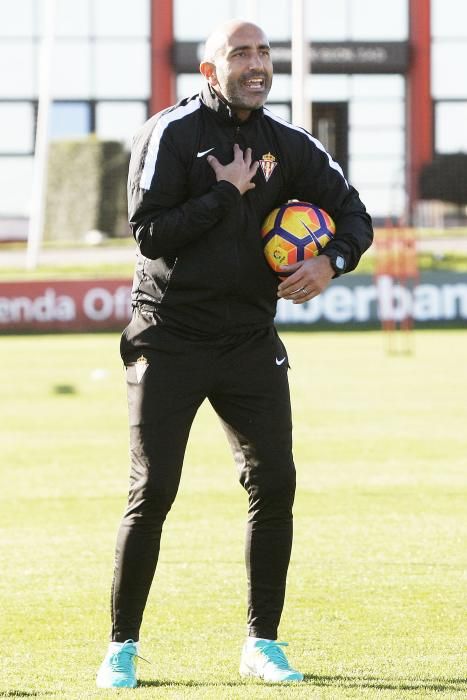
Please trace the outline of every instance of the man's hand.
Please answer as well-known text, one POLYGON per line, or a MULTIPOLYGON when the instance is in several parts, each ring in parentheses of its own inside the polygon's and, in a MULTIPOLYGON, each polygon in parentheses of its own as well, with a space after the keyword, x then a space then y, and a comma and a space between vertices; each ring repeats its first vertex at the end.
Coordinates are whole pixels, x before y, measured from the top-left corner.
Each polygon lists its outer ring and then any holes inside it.
POLYGON ((218 182, 222 180, 228 181, 236 187, 242 195, 249 190, 255 188, 255 184, 251 182, 256 173, 259 166, 258 160, 252 163, 252 151, 250 147, 243 152, 237 143, 234 146, 234 160, 224 166, 215 157, 211 155, 207 157, 207 161, 214 171, 218 182))
POLYGON ((319 255, 301 262, 286 266, 281 267, 280 272, 288 275, 281 283, 278 288, 278 297, 293 300, 293 304, 301 304, 311 299, 321 293, 326 288, 333 277, 334 273, 328 257, 324 255, 319 255))

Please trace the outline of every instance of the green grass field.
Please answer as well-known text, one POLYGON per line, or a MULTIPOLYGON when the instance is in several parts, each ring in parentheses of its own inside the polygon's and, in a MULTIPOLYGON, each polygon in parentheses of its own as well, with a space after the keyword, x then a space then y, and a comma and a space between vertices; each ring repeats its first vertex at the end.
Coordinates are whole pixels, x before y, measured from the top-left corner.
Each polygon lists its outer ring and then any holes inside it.
POLYGON ((467 335, 466 331, 415 331, 413 354, 388 355, 380 332, 338 333, 283 333, 290 354, 298 486, 295 514, 295 540, 280 638, 290 641, 289 658, 307 676, 304 683, 290 687, 269 686, 238 677, 239 653, 245 630, 245 578, 243 562, 243 536, 246 504, 223 433, 209 406, 203 406, 193 427, 179 497, 167 521, 158 571, 143 625, 141 652, 152 664, 140 663, 141 686, 135 691, 97 691, 95 673, 107 644, 109 593, 116 528, 125 503, 128 462, 125 390, 116 334, 3 337, 0 346, 2 400, 1 443, 0 619, 2 636, 1 697, 86 698, 113 697, 133 692, 138 699, 151 698, 262 698, 364 698, 466 698, 467 388, 467 335))

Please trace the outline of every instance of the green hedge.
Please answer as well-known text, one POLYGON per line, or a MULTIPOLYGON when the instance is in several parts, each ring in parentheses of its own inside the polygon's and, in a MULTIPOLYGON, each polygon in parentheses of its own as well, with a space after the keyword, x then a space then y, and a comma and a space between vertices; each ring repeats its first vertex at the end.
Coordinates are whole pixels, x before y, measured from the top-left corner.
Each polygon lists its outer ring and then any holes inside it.
POLYGON ((94 136, 87 139, 55 142, 50 144, 46 212, 44 234, 45 240, 81 240, 88 231, 97 230, 112 237, 124 235, 128 235, 127 214, 126 184, 129 156, 120 142, 108 141, 100 141, 94 136))

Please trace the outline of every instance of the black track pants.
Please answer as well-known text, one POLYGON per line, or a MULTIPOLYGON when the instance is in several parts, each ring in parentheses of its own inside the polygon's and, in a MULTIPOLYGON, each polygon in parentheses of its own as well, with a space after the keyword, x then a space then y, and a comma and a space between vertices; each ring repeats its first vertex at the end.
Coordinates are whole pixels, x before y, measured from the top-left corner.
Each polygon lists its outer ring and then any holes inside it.
POLYGON ((248 581, 248 634, 275 640, 283 606, 292 539, 292 508, 295 490, 295 469, 292 456, 291 419, 286 350, 272 327, 240 336, 231 336, 208 346, 192 344, 170 351, 145 349, 125 358, 129 409, 131 466, 129 500, 118 534, 112 596, 112 637, 114 641, 137 640, 144 610, 158 559, 162 526, 177 493, 185 450, 191 425, 199 406, 207 397, 223 423, 238 467, 240 481, 248 494, 249 502, 245 553, 248 581))

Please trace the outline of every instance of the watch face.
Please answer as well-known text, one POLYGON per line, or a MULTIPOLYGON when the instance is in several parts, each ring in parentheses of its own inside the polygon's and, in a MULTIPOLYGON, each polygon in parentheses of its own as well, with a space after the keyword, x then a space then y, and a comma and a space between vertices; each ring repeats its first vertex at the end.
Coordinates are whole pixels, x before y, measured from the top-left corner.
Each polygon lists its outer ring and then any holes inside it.
POLYGON ((345 268, 345 261, 342 255, 337 255, 335 259, 335 265, 336 267, 339 271, 343 271, 345 268))

